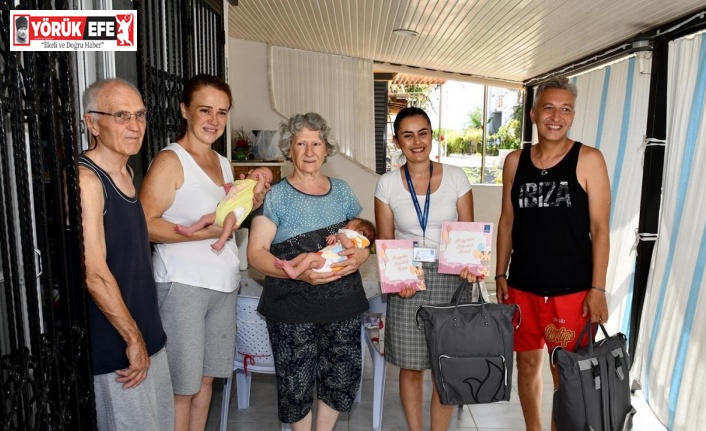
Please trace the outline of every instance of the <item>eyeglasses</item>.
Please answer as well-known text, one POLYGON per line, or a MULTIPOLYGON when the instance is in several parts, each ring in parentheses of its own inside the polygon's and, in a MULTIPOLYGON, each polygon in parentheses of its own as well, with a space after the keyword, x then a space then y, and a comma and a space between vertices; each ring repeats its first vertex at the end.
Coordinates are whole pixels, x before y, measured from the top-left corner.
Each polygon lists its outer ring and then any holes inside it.
POLYGON ((119 111, 114 113, 110 113, 98 111, 87 111, 89 113, 112 116, 117 124, 126 124, 132 119, 133 115, 139 123, 144 123, 150 120, 151 114, 148 110, 141 110, 134 113, 131 113, 127 111, 119 111))

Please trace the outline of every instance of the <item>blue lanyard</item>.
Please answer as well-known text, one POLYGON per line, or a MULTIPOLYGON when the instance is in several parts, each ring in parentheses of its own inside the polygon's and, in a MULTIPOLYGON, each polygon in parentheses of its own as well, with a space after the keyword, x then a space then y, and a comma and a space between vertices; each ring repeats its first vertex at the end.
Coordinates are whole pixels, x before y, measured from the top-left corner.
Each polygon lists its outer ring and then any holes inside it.
POLYGON ((426 198, 424 210, 424 213, 422 214, 411 177, 405 163, 404 167, 405 175, 411 197, 414 205, 423 234, 423 244, 425 244, 425 233, 428 219, 429 211, 430 199, 431 181, 433 173, 433 163, 430 159, 430 173, 429 184, 426 193, 426 198))

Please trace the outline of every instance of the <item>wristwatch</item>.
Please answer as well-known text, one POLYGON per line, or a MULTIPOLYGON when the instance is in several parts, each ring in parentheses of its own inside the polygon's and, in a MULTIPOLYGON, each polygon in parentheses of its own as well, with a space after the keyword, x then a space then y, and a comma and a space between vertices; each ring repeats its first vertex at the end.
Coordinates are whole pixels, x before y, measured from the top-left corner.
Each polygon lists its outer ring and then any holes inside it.
POLYGON ((503 278, 507 279, 507 275, 504 273, 499 274, 495 275, 494 279, 496 282, 499 278, 503 278))

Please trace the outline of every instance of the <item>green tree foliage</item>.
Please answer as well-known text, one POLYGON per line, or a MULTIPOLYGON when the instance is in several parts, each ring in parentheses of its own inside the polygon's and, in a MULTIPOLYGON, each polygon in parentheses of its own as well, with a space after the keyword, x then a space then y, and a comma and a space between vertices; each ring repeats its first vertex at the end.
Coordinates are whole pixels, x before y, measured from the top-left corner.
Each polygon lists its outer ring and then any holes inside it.
POLYGON ((510 149, 512 150, 520 148, 521 144, 521 124, 522 106, 518 104, 513 109, 513 114, 505 124, 499 127, 497 133, 489 136, 489 142, 487 154, 492 155, 498 155, 500 149, 510 149))
POLYGON ((476 168, 465 167, 461 168, 464 170, 471 184, 476 184, 480 183, 480 177, 481 177, 480 173, 480 168, 476 168))
POLYGON ((519 103, 513 107, 513 113, 510 120, 515 120, 514 127, 514 135, 521 140, 522 134, 523 109, 523 103, 519 103))
MULTIPOLYGON (((463 131, 450 131, 444 130, 444 143, 446 147, 447 154, 473 154, 480 151, 480 145, 482 138, 482 129, 467 129, 463 131)), ((439 135, 435 133, 435 139, 438 139, 439 135)))
POLYGON ((473 110, 474 111, 469 112, 469 121, 466 125, 465 130, 471 129, 480 130, 482 131, 484 124, 482 117, 482 110, 479 106, 473 110))
POLYGON ((497 133, 490 136, 490 139, 497 141, 497 146, 501 149, 516 149, 520 147, 520 141, 519 136, 515 136, 515 131, 519 126, 519 121, 512 119, 504 125, 499 128, 497 133))
POLYGON ((418 107, 427 111, 433 108, 429 96, 432 91, 440 85, 418 84, 411 84, 407 85, 401 84, 390 84, 389 89, 390 99, 399 99, 407 101, 407 106, 418 107), (399 98, 399 94, 404 94, 406 98, 399 98))

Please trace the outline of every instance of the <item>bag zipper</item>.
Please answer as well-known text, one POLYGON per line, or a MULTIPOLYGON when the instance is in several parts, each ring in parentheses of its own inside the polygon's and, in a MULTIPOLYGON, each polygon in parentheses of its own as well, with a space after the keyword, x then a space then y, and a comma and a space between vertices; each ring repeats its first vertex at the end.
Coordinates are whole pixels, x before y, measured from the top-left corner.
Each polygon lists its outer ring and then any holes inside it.
POLYGON ((508 369, 505 357, 501 355, 500 357, 502 361, 503 365, 504 373, 504 386, 503 391, 504 389, 503 397, 504 399, 506 389, 508 385, 508 373, 507 371, 508 369))

